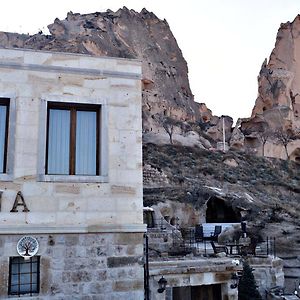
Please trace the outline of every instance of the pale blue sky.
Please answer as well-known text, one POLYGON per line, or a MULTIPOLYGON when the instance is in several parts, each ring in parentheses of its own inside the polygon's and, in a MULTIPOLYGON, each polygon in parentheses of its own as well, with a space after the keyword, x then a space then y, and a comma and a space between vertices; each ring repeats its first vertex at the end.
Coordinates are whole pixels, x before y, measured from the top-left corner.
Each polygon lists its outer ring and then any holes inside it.
POLYGON ((257 94, 257 77, 263 60, 270 55, 275 43, 276 35, 280 23, 292 21, 300 11, 300 0, 180 0, 93 0, 83 1, 65 0, 46 2, 35 0, 27 0, 25 1, 7 1, 2 6, 0 13, 0 30, 33 33, 45 28, 56 18, 64 19, 68 11, 87 13, 109 9, 115 10, 123 6, 139 11, 144 7, 153 12, 160 18, 166 18, 188 63, 190 83, 196 101, 205 103, 217 115, 227 114, 235 118, 250 116, 257 94))

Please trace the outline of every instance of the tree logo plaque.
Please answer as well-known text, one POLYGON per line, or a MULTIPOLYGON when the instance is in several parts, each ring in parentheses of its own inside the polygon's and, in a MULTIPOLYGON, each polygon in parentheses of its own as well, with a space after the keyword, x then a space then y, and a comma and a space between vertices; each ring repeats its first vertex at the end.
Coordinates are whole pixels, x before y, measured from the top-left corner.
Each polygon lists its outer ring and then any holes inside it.
POLYGON ((33 237, 29 236, 24 236, 18 241, 17 246, 17 250, 18 254, 26 259, 27 258, 29 258, 33 256, 38 252, 39 246, 37 239, 33 237))

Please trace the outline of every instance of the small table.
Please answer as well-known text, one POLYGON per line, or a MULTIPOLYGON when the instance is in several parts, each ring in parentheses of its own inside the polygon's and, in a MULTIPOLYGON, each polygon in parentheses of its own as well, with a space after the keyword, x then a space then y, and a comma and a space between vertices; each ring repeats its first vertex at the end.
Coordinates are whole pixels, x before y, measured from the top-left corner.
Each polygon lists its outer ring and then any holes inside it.
POLYGON ((239 254, 240 254, 241 247, 245 245, 244 244, 230 243, 225 245, 227 246, 225 247, 229 247, 229 254, 231 254, 232 256, 233 252, 233 248, 237 249, 236 250, 236 253, 239 254))

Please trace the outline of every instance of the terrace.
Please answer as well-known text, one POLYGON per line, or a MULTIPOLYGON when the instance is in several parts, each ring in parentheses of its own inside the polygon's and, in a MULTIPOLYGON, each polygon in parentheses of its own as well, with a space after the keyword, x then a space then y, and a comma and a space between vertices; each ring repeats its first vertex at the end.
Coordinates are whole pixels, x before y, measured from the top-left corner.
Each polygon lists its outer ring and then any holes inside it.
POLYGON ((146 208, 145 221, 150 221, 145 239, 146 262, 145 267, 145 280, 146 300, 152 299, 160 300, 164 299, 173 300, 185 299, 190 300, 203 299, 216 300, 227 299, 234 300, 238 298, 234 275, 241 274, 242 266, 242 260, 247 260, 255 270, 254 273, 256 280, 260 282, 260 293, 266 297, 266 289, 276 286, 283 285, 284 277, 282 270, 282 261, 276 257, 275 239, 269 238, 263 241, 257 241, 251 249, 252 241, 247 235, 245 226, 241 227, 241 223, 205 223, 190 227, 182 227, 178 225, 178 220, 166 217, 156 217, 152 209, 146 208), (161 289, 159 283, 162 278, 166 281, 165 289, 160 293, 161 289), (241 231, 241 235, 236 233, 241 231))

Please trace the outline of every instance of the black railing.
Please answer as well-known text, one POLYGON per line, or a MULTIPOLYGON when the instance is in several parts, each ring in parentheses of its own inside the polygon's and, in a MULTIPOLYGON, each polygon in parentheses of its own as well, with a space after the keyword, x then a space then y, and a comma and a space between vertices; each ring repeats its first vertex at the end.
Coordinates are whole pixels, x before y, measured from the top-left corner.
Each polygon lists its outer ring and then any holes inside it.
MULTIPOLYGON (((172 247, 171 252, 175 255, 176 251, 178 255, 190 253, 194 248, 196 253, 200 254, 198 255, 208 256, 215 254, 211 245, 210 240, 214 240, 217 245, 217 239, 218 235, 204 236, 202 227, 202 234, 199 234, 199 229, 197 232, 197 228, 193 227, 181 228, 177 225, 170 224, 164 217, 153 219, 153 229, 161 231, 167 231, 172 234, 172 247)), ((224 244, 228 249, 228 254, 230 255, 245 256, 249 255, 256 256, 266 256, 271 255, 275 257, 276 255, 276 239, 273 237, 268 237, 263 241, 257 242, 252 238, 248 246, 238 242, 224 244)))
POLYGON ((179 228, 178 221, 178 219, 176 219, 172 218, 171 220, 167 219, 163 218, 165 217, 161 217, 159 218, 153 218, 152 217, 151 222, 144 219, 144 223, 147 224, 147 228, 150 229, 157 229, 164 230, 168 229, 179 228))
POLYGON ((147 234, 144 234, 144 300, 148 300, 150 299, 149 278, 149 253, 148 238, 147 234))
POLYGON ((170 249, 169 254, 170 255, 175 256, 175 255, 177 256, 189 254, 192 250, 191 244, 185 240, 182 236, 182 235, 178 230, 174 229, 173 231, 172 229, 172 249, 170 249))
POLYGON ((275 257, 276 257, 276 238, 274 237, 267 237, 266 240, 257 243, 256 247, 256 251, 255 255, 258 256, 266 256, 271 255, 275 257))
MULTIPOLYGON (((245 256, 249 255, 256 256, 263 256, 265 257, 271 255, 276 257, 276 237, 267 237, 264 241, 256 242, 252 239, 249 245, 237 242, 224 244, 228 249, 228 254, 231 255, 245 256)), ((181 231, 184 242, 185 247, 190 250, 194 248, 199 249, 200 254, 204 256, 208 256, 212 254, 215 254, 211 245, 211 240, 215 240, 208 237, 203 237, 201 240, 196 234, 196 230, 193 228, 182 228, 181 231)))

